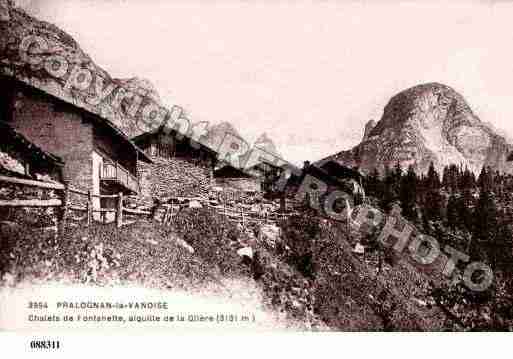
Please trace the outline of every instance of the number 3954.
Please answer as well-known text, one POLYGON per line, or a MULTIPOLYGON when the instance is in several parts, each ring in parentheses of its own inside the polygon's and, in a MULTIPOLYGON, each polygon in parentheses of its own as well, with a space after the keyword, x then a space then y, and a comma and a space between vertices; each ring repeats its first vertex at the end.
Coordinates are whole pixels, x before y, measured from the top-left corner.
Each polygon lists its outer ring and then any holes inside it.
POLYGON ((48 304, 46 302, 42 302, 30 301, 28 303, 28 308, 31 309, 46 309, 48 308, 48 304))

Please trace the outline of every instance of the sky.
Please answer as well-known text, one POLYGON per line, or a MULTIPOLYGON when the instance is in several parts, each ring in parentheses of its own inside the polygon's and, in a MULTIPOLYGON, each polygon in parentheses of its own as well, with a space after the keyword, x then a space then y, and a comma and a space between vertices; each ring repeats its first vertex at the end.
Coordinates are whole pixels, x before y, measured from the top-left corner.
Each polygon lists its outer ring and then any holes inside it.
POLYGON ((180 105, 192 121, 231 122, 249 142, 265 132, 272 138, 285 159, 298 164, 305 160, 316 160, 356 145, 361 139, 365 123, 371 119, 378 121, 388 100, 398 92, 420 83, 439 82, 452 87, 464 96, 473 110, 482 119, 513 136, 513 102, 510 97, 513 79, 513 27, 509 24, 513 16, 513 3, 502 1, 455 1, 450 4, 430 1, 249 1, 220 0, 214 1, 112 0, 18 0, 19 5, 38 18, 52 22, 73 36, 96 63, 117 78, 141 77, 152 81, 166 106, 180 105))

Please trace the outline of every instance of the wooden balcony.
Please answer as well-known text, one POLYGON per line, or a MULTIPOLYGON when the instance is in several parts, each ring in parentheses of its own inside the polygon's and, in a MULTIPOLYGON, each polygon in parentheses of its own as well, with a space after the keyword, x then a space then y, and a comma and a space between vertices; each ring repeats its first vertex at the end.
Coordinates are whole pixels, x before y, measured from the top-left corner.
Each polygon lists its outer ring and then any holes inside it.
POLYGON ((104 162, 102 171, 100 173, 100 180, 107 182, 113 182, 119 185, 132 192, 137 193, 139 192, 139 183, 137 177, 133 175, 126 169, 116 162, 104 162))

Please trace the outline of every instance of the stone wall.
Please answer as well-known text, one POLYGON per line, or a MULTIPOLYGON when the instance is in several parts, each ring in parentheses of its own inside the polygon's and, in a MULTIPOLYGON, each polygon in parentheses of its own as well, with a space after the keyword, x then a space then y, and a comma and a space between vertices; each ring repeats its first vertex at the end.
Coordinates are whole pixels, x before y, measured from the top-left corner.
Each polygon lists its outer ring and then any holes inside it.
POLYGON ((211 183, 211 172, 208 166, 198 165, 184 159, 178 158, 165 159, 157 157, 153 157, 154 164, 148 164, 143 162, 139 162, 138 167, 141 190, 140 197, 146 201, 151 201, 156 198, 161 199, 168 197, 184 197, 207 196, 211 183))

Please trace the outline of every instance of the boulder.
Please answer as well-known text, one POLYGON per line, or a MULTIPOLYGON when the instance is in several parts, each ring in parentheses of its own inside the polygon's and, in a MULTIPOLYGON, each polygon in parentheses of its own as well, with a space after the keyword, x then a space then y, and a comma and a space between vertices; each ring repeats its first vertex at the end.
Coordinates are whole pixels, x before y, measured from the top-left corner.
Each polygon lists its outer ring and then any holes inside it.
POLYGON ((180 238, 176 237, 175 240, 178 245, 185 249, 191 254, 192 254, 195 252, 193 247, 188 244, 187 242, 180 238))
POLYGON ((243 247, 237 251, 237 254, 242 257, 244 257, 245 256, 250 258, 253 259, 253 251, 251 247, 243 247))
POLYGON ((189 208, 203 208, 203 207, 200 202, 196 200, 193 200, 189 202, 189 208))
POLYGON ((280 229, 278 226, 274 225, 263 225, 260 227, 259 236, 259 240, 262 241, 267 244, 274 248, 276 246, 276 242, 279 240, 280 236, 280 229))
POLYGON ((353 253, 358 254, 364 255, 363 254, 365 253, 365 249, 364 246, 359 243, 357 243, 353 249, 353 253))

